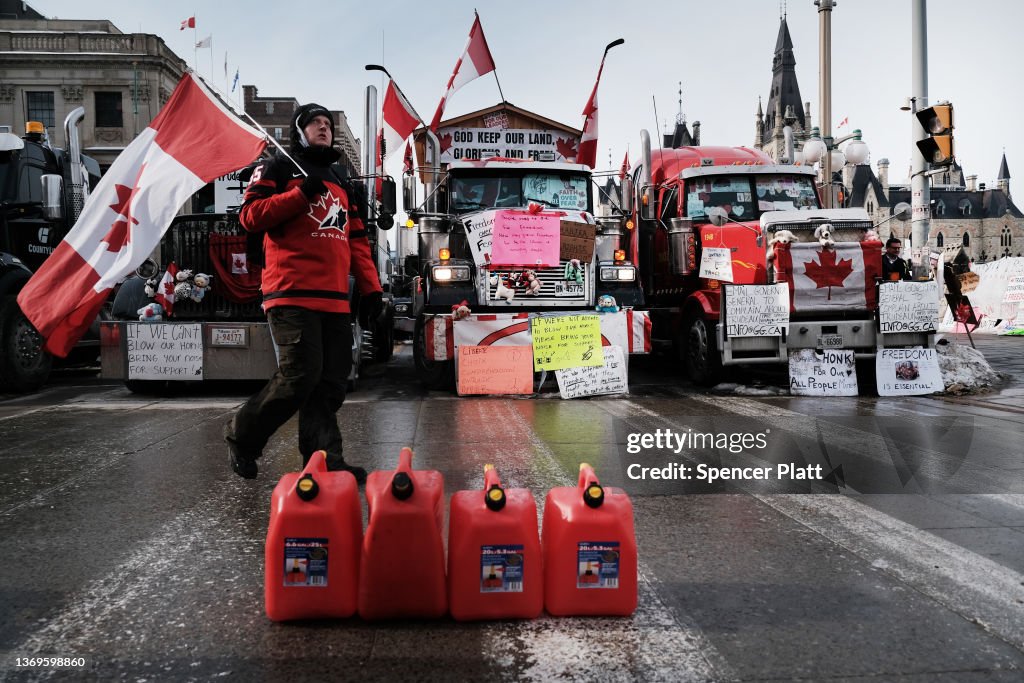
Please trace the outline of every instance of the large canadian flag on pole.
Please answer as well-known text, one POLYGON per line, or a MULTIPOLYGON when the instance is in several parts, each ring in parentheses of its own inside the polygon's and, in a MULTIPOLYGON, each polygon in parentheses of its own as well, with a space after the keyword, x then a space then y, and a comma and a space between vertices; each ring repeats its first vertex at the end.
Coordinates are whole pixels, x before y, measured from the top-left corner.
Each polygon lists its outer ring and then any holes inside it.
POLYGON ((462 86, 479 77, 495 70, 495 65, 487 44, 478 14, 476 14, 463 55, 457 62, 430 125, 430 129, 436 132, 445 108, 447 99, 462 86))
POLYGON ((381 122, 384 150, 382 156, 384 160, 402 149, 402 143, 406 141, 421 121, 406 98, 392 79, 389 83, 383 102, 381 122))
POLYGON ((267 143, 262 133, 240 121, 218 101, 194 74, 185 74, 161 111, 118 157, 90 195, 75 226, 19 293, 18 303, 26 316, 46 340, 45 350, 63 358, 92 323, 115 284, 124 279, 152 253, 179 208, 196 191, 221 176, 244 167, 259 155, 267 143))

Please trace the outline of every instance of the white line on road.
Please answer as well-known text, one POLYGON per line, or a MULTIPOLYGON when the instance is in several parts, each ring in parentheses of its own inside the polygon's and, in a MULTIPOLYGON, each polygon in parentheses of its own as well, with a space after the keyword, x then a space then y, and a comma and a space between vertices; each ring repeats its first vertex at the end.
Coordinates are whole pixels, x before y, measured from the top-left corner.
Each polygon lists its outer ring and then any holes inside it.
POLYGON ((804 494, 800 495, 754 495, 758 500, 859 556, 876 568, 892 576, 1018 649, 1024 650, 1024 575, 928 532, 898 520, 846 496, 830 494, 804 494))

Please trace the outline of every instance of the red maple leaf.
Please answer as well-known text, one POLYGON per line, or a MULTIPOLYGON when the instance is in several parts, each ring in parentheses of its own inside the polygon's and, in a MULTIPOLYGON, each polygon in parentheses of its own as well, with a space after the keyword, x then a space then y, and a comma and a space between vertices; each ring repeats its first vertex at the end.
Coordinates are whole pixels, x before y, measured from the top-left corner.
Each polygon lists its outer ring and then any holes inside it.
POLYGON ((558 138, 556 142, 556 147, 559 154, 566 159, 577 157, 577 149, 576 145, 572 139, 566 139, 558 138))
POLYGON ((233 266, 237 269, 241 269, 245 267, 245 263, 241 257, 235 257, 233 260, 233 266))
POLYGON ((175 288, 175 283, 173 279, 171 279, 163 283, 164 295, 167 297, 173 297, 175 288))
POLYGON ((115 203, 108 206, 118 215, 107 234, 99 240, 108 244, 107 251, 114 253, 121 251, 130 241, 131 235, 131 225, 140 223, 131 214, 131 203, 134 195, 138 190, 138 181, 144 171, 145 163, 140 168, 134 183, 131 187, 120 184, 115 184, 115 190, 117 197, 115 203))
POLYGON ((845 280, 853 271, 852 259, 847 259, 836 262, 837 253, 833 250, 824 249, 818 252, 820 263, 812 261, 808 262, 805 267, 805 275, 814 281, 817 288, 829 287, 827 299, 831 300, 831 286, 842 287, 845 280))
POLYGON ((441 146, 441 154, 448 150, 451 146, 452 142, 452 133, 448 133, 438 138, 441 146))

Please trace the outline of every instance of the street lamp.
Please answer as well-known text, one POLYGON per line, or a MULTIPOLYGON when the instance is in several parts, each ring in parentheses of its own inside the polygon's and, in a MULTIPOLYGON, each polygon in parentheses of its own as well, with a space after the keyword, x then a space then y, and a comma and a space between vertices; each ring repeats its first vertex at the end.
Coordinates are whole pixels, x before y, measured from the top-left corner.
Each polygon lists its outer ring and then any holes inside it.
POLYGON ((819 162, 823 173, 823 184, 828 186, 828 190, 825 194, 825 208, 832 208, 834 202, 832 188, 832 173, 834 168, 841 168, 848 163, 855 165, 866 163, 870 154, 868 146, 862 139, 862 133, 860 129, 853 130, 849 135, 836 139, 829 136, 822 136, 818 127, 813 127, 810 138, 806 141, 803 147, 803 157, 806 162, 812 164, 819 162), (843 150, 838 147, 845 142, 849 142, 843 150))

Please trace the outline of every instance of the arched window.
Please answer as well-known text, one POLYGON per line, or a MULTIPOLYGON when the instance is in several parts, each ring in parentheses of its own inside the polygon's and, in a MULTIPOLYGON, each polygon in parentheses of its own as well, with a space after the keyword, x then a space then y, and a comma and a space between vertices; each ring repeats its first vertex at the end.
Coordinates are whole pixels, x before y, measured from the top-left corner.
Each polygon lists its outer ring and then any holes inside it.
POLYGON ((1012 247, 1012 234, 1008 226, 1004 226, 1000 238, 1000 246, 1007 247, 1012 247))
POLYGON ((970 236, 968 232, 964 232, 963 234, 962 241, 963 246, 968 247, 970 246, 970 236))
POLYGON ((873 214, 875 209, 872 201, 867 202, 867 211, 869 214, 873 214))
POLYGON ((937 234, 936 239, 936 246, 940 248, 944 246, 944 237, 942 233, 941 232, 937 234))
POLYGON ((943 200, 939 200, 935 207, 935 216, 944 216, 945 212, 945 204, 943 200))

